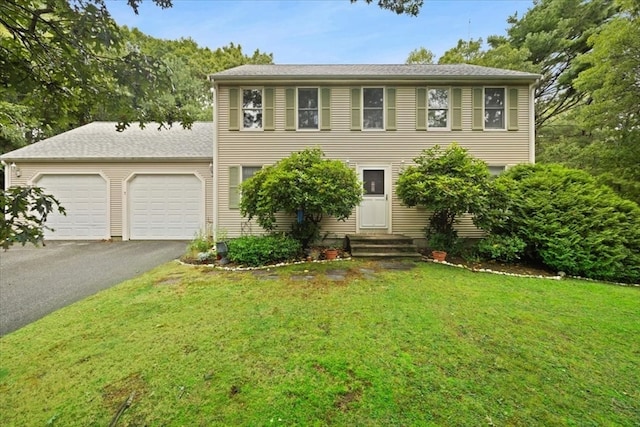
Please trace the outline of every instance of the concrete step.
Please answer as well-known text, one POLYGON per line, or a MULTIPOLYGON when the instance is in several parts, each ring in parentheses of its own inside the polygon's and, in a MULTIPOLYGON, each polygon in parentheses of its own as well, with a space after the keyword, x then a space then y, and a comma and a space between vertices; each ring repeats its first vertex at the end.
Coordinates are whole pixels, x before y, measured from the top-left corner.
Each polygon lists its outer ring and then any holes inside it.
POLYGON ((347 235, 347 243, 353 257, 378 258, 417 258, 421 257, 417 250, 412 238, 403 235, 393 234, 357 234, 355 235, 347 235))

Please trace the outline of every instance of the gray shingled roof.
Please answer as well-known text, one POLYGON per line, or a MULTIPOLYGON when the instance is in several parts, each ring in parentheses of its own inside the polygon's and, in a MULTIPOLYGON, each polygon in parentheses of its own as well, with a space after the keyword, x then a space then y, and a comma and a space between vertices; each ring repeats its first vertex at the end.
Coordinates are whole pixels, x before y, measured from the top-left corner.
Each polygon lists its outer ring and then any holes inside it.
POLYGON ((158 124, 148 123, 144 129, 135 124, 123 132, 116 132, 116 122, 94 122, 13 151, 0 156, 4 160, 130 160, 192 160, 212 158, 213 134, 213 122, 195 122, 191 129, 183 129, 179 123, 168 129, 158 130, 158 124))
POLYGON ((286 65, 244 65, 210 75, 214 80, 229 80, 258 78, 265 79, 341 79, 395 79, 404 80, 437 79, 475 80, 480 79, 515 79, 536 81, 540 76, 530 73, 464 64, 426 64, 364 65, 286 65))

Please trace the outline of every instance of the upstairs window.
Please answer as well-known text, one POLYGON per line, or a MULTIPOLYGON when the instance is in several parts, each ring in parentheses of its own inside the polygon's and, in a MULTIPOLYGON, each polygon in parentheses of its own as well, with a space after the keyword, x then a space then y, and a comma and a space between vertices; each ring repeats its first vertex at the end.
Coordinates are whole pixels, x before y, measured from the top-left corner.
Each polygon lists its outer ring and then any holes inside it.
POLYGON ((449 89, 441 88, 428 89, 428 100, 427 123, 428 129, 449 129, 449 89))
POLYGON ((318 88, 298 88, 298 129, 318 129, 319 119, 319 115, 318 88))
POLYGON ((256 129, 263 129, 263 102, 262 98, 263 96, 261 89, 242 89, 242 103, 243 125, 243 129, 255 130, 256 129))
POLYGON ((384 92, 383 88, 363 88, 362 92, 363 94, 363 106, 362 115, 363 119, 362 126, 363 129, 384 129, 384 92))
POLYGON ((484 88, 484 129, 505 129, 505 88, 484 88))

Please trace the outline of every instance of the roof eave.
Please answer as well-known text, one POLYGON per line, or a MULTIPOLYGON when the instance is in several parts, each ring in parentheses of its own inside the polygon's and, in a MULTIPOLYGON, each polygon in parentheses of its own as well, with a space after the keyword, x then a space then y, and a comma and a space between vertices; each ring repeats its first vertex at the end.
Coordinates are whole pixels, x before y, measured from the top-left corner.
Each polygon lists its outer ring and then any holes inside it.
POLYGON ((536 74, 515 75, 490 75, 436 76, 418 75, 414 76, 400 75, 295 75, 228 75, 224 76, 214 75, 209 76, 217 82, 229 83, 234 82, 259 81, 315 81, 338 82, 373 81, 405 81, 409 82, 424 81, 443 81, 454 82, 458 81, 469 82, 504 81, 531 83, 535 82, 542 77, 536 74))

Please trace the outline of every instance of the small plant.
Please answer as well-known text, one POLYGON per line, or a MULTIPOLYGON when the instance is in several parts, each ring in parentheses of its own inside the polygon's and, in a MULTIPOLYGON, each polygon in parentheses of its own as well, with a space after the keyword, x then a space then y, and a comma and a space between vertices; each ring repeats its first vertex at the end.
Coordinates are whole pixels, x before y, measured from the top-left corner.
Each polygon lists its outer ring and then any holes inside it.
POLYGON ((490 235, 479 242, 477 247, 478 253, 481 257, 509 263, 517 261, 523 256, 526 246, 526 242, 517 236, 503 235, 490 235))
POLYGON ((443 251, 456 256, 460 251, 461 242, 457 235, 457 231, 453 229, 448 232, 435 231, 431 228, 427 228, 425 231, 429 249, 436 251, 443 251))
POLYGON ((279 234, 259 236, 246 236, 233 239, 228 242, 229 250, 229 258, 232 262, 243 265, 252 266, 260 266, 294 259, 300 255, 302 249, 300 243, 291 237, 279 234))
POLYGON ((214 240, 211 234, 206 233, 199 231, 194 238, 189 244, 188 249, 190 252, 201 253, 208 252, 213 248, 214 244, 214 240))

